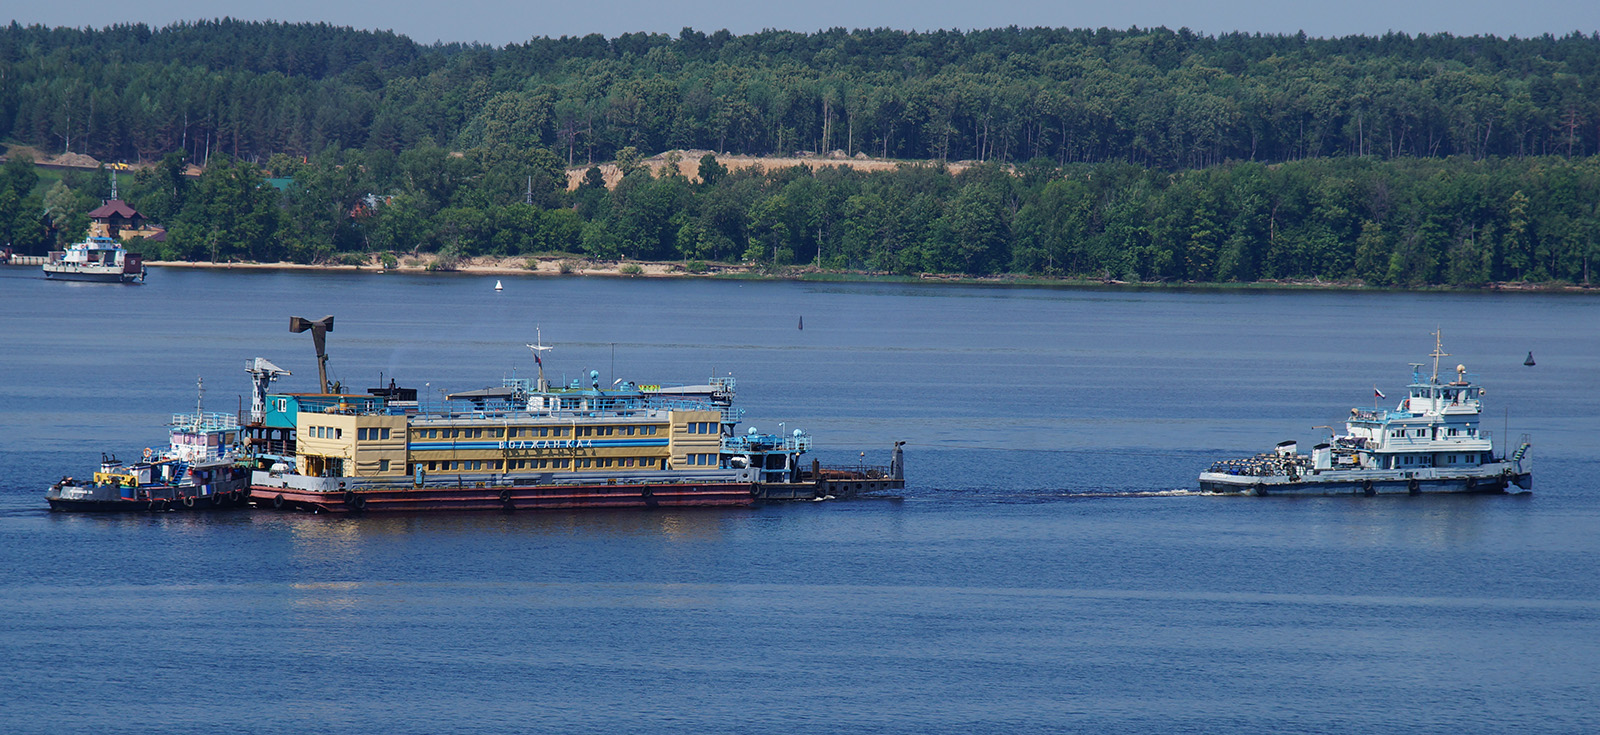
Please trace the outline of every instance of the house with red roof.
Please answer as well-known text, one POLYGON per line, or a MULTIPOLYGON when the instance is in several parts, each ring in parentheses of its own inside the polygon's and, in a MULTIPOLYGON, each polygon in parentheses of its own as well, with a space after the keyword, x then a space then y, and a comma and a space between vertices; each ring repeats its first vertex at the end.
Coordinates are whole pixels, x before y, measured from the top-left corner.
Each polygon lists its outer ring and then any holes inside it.
POLYGON ((165 229, 150 223, 128 203, 119 199, 113 199, 106 202, 100 207, 88 213, 91 220, 89 233, 91 237, 99 236, 122 240, 138 237, 155 240, 165 239, 165 229))

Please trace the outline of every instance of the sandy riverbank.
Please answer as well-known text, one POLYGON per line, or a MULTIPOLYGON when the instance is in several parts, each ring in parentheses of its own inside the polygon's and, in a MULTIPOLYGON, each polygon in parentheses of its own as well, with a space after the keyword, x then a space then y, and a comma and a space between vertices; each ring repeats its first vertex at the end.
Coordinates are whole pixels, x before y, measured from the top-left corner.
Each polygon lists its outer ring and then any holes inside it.
POLYGON ((690 273, 682 262, 617 261, 566 256, 477 257, 460 259, 453 267, 429 269, 435 258, 424 256, 399 257, 397 265, 386 269, 376 257, 361 265, 325 264, 182 261, 146 261, 146 266, 227 270, 284 270, 383 273, 387 272, 486 275, 586 276, 658 278, 725 277, 782 280, 934 282, 958 285, 1118 288, 1250 290, 1362 290, 1516 292, 1547 293, 1600 293, 1600 288, 1578 284, 1509 282, 1493 283, 1474 288, 1439 286, 1400 288, 1369 286, 1359 281, 1297 280, 1272 280, 1247 283, 1130 282, 1117 280, 1056 278, 1012 275, 976 276, 927 273, 913 275, 821 270, 809 267, 793 267, 774 272, 740 264, 708 263, 704 273, 690 273))

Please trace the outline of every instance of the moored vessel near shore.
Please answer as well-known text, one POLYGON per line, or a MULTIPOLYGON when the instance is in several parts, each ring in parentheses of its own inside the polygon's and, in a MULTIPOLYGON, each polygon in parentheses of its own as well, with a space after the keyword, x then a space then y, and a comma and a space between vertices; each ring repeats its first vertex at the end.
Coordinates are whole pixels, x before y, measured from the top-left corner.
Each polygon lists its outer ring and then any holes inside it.
POLYGON ((253 404, 261 407, 244 429, 256 464, 250 490, 257 507, 338 513, 396 511, 501 510, 747 506, 763 500, 810 500, 903 488, 902 452, 897 444, 889 467, 840 469, 800 462, 813 440, 803 431, 764 433, 752 428, 737 432, 744 411, 733 406, 736 384, 732 376, 715 377, 700 385, 672 386, 621 381, 603 389, 597 371, 555 387, 545 380, 542 353, 550 347, 534 344, 538 379, 509 378, 496 387, 447 394, 443 400, 418 401, 416 391, 391 385, 359 394, 341 393, 323 379, 325 393, 266 394, 270 379, 258 381, 253 404))
POLYGON ((117 241, 109 237, 96 236, 79 243, 70 245, 63 251, 51 252, 49 258, 41 267, 47 279, 58 280, 121 283, 143 283, 146 273, 140 253, 130 253, 117 241))
POLYGON ((249 504, 249 468, 238 463, 235 452, 241 431, 235 415, 204 412, 199 405, 193 414, 174 414, 169 424, 169 446, 161 452, 146 448, 140 460, 129 465, 103 453, 100 468, 89 483, 65 476, 46 491, 46 498, 53 511, 123 512, 241 508, 249 504))
MULTIPOLYGON (((1523 435, 1509 456, 1495 454, 1491 433, 1481 424, 1483 388, 1469 380, 1465 366, 1457 365, 1455 381, 1440 382, 1439 358, 1447 356, 1437 332, 1432 375, 1424 378, 1421 363, 1412 363, 1413 377, 1405 396, 1393 410, 1352 408, 1343 434, 1315 446, 1309 456, 1298 453, 1296 441, 1282 442, 1271 452, 1246 458, 1218 461, 1198 477, 1203 492, 1255 495, 1360 495, 1442 493, 1498 493, 1532 488, 1529 436, 1523 435)), ((1375 398, 1385 397, 1374 388, 1375 398)))

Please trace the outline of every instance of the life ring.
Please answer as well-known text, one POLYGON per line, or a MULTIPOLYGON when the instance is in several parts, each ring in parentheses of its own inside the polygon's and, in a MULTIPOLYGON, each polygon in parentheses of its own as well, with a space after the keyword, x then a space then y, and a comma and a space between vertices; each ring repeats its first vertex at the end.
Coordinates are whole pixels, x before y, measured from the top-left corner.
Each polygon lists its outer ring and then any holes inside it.
POLYGON ((285 499, 282 494, 277 494, 272 501, 272 505, 275 510, 280 510, 284 507, 285 499))
POLYGON ((1371 497, 1376 495, 1372 480, 1365 480, 1362 485, 1362 489, 1365 496, 1371 497))
POLYGON ((1408 491, 1412 494, 1419 494, 1419 481, 1413 477, 1408 483, 1408 491))
POLYGON ((192 509, 195 505, 195 496, 184 496, 182 500, 184 507, 192 509))
POLYGON ((147 446, 143 451, 143 458, 148 461, 153 455, 153 450, 147 446))

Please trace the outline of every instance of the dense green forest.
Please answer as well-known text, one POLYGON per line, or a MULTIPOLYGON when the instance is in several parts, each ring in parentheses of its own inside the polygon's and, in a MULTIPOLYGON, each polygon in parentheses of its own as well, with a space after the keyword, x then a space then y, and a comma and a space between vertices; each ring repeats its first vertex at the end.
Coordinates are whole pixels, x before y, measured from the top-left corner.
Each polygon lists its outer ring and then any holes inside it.
POLYGON ((656 34, 544 38, 498 48, 456 45, 422 46, 394 34, 315 25, 220 20, 151 29, 140 24, 87 29, 10 26, 0 30, 0 137, 110 160, 150 159, 178 149, 199 161, 212 151, 258 162, 277 152, 306 157, 330 148, 402 151, 426 144, 461 149, 482 145, 551 148, 570 164, 610 159, 624 146, 652 153, 675 148, 754 154, 836 150, 905 159, 1089 162, 1120 161, 1169 168, 1196 168, 1231 160, 1270 162, 1339 155, 1394 157, 1585 155, 1600 152, 1600 36, 1517 39, 1394 34, 1325 39, 1278 35, 1199 35, 1183 30, 1006 29, 965 32, 856 31, 656 34))
MULTIPOLYGON (((1600 35, 1516 39, 1391 35, 1332 39, 1177 31, 1016 29, 918 33, 885 30, 651 35, 542 39, 507 46, 419 45, 393 34, 331 27, 222 20, 160 28, 52 29, 14 25, 0 30, 0 137, 45 151, 160 162, 123 181, 121 194, 172 232, 168 242, 144 246, 153 257, 319 261, 357 252, 427 252, 441 258, 557 252, 641 259, 730 260, 900 272, 1021 273, 1173 282, 1327 278, 1400 285, 1526 280, 1587 281, 1600 233, 1600 35), (869 174, 818 164, 766 173, 701 166, 705 181, 639 166, 637 157, 681 147, 758 155, 833 150, 934 163, 869 174), (628 175, 611 191, 594 181, 568 193, 563 168, 617 159, 628 175), (939 161, 981 161, 953 177, 939 161), (205 164, 198 180, 181 175, 185 162, 205 164), (293 179, 283 190, 263 184, 267 176, 293 179)), ((0 179, 0 237, 29 250, 81 234, 81 213, 105 196, 103 178, 84 173, 43 189, 26 166, 8 165, 0 179)))

